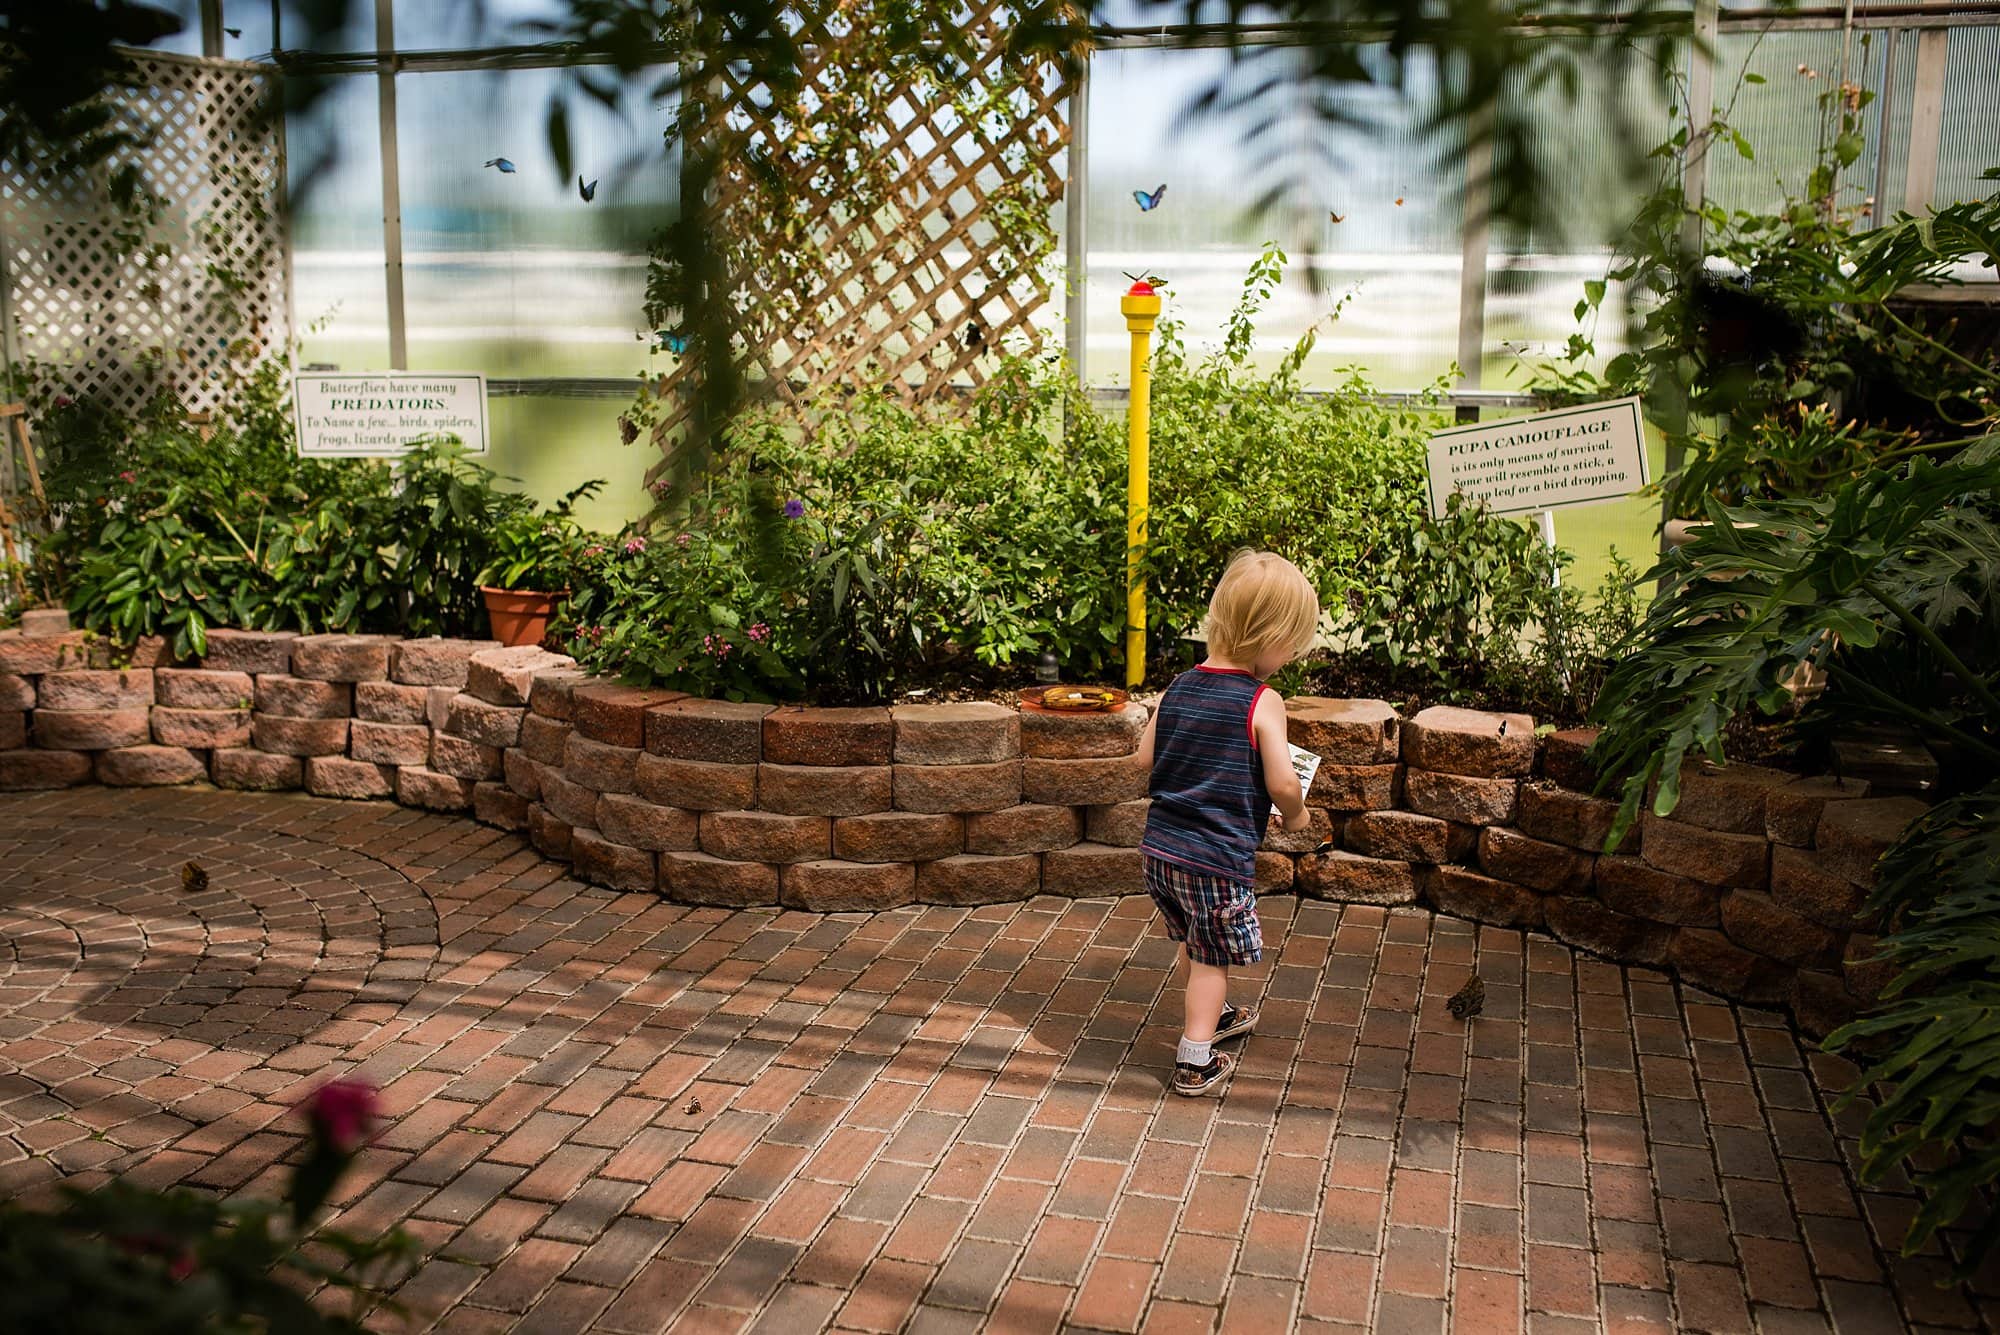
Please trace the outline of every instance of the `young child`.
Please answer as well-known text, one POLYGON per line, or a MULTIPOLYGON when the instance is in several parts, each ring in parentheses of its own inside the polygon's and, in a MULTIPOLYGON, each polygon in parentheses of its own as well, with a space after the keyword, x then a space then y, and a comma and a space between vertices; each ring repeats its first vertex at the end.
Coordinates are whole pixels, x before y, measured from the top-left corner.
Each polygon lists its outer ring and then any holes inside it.
POLYGON ((1251 1032, 1257 1009, 1227 1005, 1228 968, 1259 961, 1263 946, 1255 899, 1255 856, 1275 803, 1287 832, 1304 829, 1309 822, 1298 778, 1290 762, 1283 700, 1263 680, 1309 647, 1320 609, 1314 588, 1293 564, 1272 552, 1241 551, 1233 557, 1211 598, 1206 627, 1207 659, 1171 682, 1150 719, 1137 752, 1151 768, 1150 807, 1142 848, 1148 888, 1174 941, 1184 942, 1188 966, 1183 1028, 1172 1081, 1174 1093, 1195 1097, 1220 1088, 1234 1070, 1235 1058, 1212 1045, 1251 1032))

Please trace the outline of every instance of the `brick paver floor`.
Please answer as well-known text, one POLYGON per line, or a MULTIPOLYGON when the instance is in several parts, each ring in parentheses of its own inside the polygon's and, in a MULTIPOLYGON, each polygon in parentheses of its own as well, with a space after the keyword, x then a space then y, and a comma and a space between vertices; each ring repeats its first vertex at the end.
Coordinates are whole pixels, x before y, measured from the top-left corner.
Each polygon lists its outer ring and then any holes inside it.
POLYGON ((442 1331, 1204 1330, 1867 1332, 1995 1328, 1995 1284, 1939 1289, 1942 1256, 1893 1257, 1912 1197, 1857 1189, 1850 1118, 1829 1119, 1827 1092, 1846 1072, 1803 1048, 1778 1015, 1725 1005, 1648 970, 1615 968, 1544 939, 1410 911, 1266 900, 1267 963, 1241 980, 1265 1012, 1226 1098, 1192 1101, 1163 1092, 1180 1007, 1168 944, 1142 899, 1053 900, 977 909, 915 908, 875 916, 694 909, 583 886, 503 832, 391 806, 210 792, 93 790, 0 798, 0 1191, 37 1193, 61 1175, 274 1195, 301 1131, 288 1107, 318 1080, 347 1073, 381 1085, 392 1120, 341 1193, 337 1223, 356 1230, 404 1224, 428 1256, 401 1296, 442 1331), (1484 1014, 1465 1025, 1443 1003, 1475 966, 1488 985, 1484 1014), (184 890, 179 867, 194 858, 210 872, 206 891, 184 890))

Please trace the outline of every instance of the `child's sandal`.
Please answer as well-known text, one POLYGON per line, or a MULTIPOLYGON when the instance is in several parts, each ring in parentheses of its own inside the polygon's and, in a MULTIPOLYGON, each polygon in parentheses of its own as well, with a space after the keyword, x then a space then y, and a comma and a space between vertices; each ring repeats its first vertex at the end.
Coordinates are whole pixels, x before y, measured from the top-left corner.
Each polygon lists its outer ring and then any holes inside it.
POLYGON ((1208 1066, 1200 1067, 1177 1062, 1171 1082, 1174 1093, 1181 1096, 1198 1097, 1217 1090, 1228 1080, 1236 1065, 1236 1059, 1228 1053, 1214 1053, 1208 1066))

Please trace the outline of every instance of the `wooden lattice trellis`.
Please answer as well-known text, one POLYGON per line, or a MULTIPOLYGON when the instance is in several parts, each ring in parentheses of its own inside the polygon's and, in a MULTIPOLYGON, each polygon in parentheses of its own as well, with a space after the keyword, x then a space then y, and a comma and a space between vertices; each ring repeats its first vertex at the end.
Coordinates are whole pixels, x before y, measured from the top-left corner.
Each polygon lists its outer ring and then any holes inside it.
POLYGON ((57 396, 90 397, 120 412, 137 411, 165 389, 191 413, 213 410, 222 399, 229 370, 244 368, 290 338, 290 317, 280 213, 283 161, 279 131, 264 109, 274 72, 242 63, 134 54, 132 78, 110 95, 113 107, 141 141, 89 169, 53 176, 22 163, 0 159, 0 297, 4 297, 7 360, 22 374, 29 403, 42 410, 57 396), (121 172, 136 175, 136 205, 118 204, 113 187, 121 172))
MULTIPOLYGON (((732 355, 752 383, 780 402, 797 404, 818 388, 881 385, 918 400, 986 379, 1001 348, 1039 345, 1035 316, 1051 295, 1044 263, 1055 247, 1052 221, 1065 189, 1059 161, 1068 148, 1067 78, 1059 60, 1008 50, 1006 0, 974 0, 957 27, 969 57, 947 78, 913 64, 883 78, 868 0, 821 0, 793 9, 802 36, 798 92, 780 95, 740 66, 720 64, 708 72, 685 134, 714 148, 719 168, 703 214, 711 242, 722 252, 735 337, 732 355)), ((655 439, 670 452, 694 408, 700 357, 690 353, 653 387, 655 439)))

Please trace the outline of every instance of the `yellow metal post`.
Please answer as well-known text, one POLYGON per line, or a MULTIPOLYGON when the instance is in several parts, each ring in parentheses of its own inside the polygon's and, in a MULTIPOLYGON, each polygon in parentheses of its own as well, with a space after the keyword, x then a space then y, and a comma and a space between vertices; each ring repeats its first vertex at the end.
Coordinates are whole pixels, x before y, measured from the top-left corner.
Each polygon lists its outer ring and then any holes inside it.
POLYGON ((1147 539, 1150 408, 1150 340, 1162 303, 1150 283, 1141 279, 1122 297, 1120 305, 1130 333, 1131 389, 1128 417, 1128 594, 1125 643, 1127 689, 1138 688, 1144 678, 1146 651, 1146 611, 1145 584, 1140 568, 1147 539))

